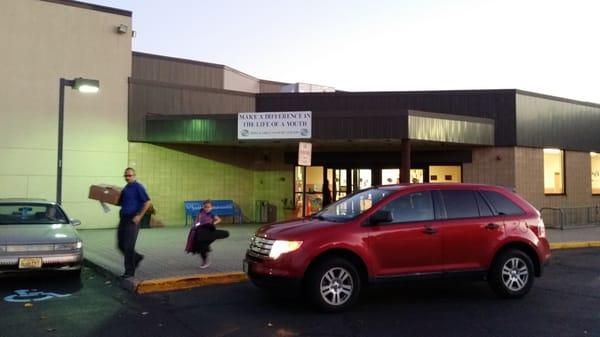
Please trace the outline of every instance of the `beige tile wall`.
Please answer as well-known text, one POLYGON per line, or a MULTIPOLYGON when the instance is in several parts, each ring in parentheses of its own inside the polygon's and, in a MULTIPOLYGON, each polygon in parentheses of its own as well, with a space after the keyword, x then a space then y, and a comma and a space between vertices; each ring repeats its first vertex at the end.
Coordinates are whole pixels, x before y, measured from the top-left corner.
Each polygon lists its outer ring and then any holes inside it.
POLYGON ((589 152, 565 151, 565 180, 566 191, 565 195, 544 195, 543 156, 543 150, 539 148, 511 147, 474 148, 472 163, 463 164, 463 182, 472 183, 481 183, 514 187, 518 193, 538 208, 547 207, 576 207, 596 205, 600 204, 600 196, 592 196, 591 187, 591 164, 589 152))
POLYGON ((14 1, 0 1, 0 40, 2 44, 2 65, 0 71, 0 197, 20 197, 56 199, 59 78, 91 77, 100 81, 100 91, 96 94, 83 94, 69 88, 65 89, 62 199, 64 207, 70 216, 82 220, 82 228, 113 227, 118 220, 115 206, 112 212, 104 213, 98 203, 87 198, 90 184, 122 182, 122 168, 127 164, 128 148, 127 135, 128 79, 131 75, 131 35, 117 33, 115 28, 123 23, 132 29, 131 17, 50 2, 31 0, 14 1))
POLYGON ((565 183, 566 193, 563 195, 544 195, 543 162, 543 150, 536 148, 526 148, 520 147, 515 149, 516 155, 517 188, 518 192, 538 208, 547 207, 575 207, 600 205, 600 196, 592 196, 591 187, 591 164, 589 152, 565 151, 565 183))
POLYGON ((483 148, 476 148, 472 150, 472 162, 463 165, 463 182, 468 183, 478 183, 512 187, 516 187, 515 178, 515 152, 513 147, 485 147, 483 148))

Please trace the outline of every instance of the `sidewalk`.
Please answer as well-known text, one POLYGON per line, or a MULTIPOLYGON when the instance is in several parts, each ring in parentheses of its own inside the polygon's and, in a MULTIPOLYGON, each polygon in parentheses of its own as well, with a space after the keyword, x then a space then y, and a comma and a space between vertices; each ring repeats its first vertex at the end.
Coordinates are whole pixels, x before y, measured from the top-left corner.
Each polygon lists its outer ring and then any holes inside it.
MULTIPOLYGON (((194 286, 217 283, 222 283, 223 279, 234 281, 244 280, 245 276, 242 272, 242 261, 250 242, 250 238, 260 225, 248 224, 219 226, 219 228, 229 230, 230 238, 218 240, 212 244, 212 251, 210 256, 211 266, 205 269, 198 268, 202 259, 197 255, 187 254, 184 250, 190 227, 145 228, 140 230, 137 241, 136 250, 145 256, 133 279, 125 280, 124 287, 137 292, 145 292, 189 288, 194 286)), ((123 258, 116 246, 116 229, 77 230, 84 243, 84 256, 88 265, 103 272, 116 276, 120 275, 124 272, 123 258)))
MULTIPOLYGON (((124 281, 123 286, 135 292, 142 293, 182 289, 211 284, 238 282, 246 279, 242 271, 242 261, 251 236, 260 225, 252 224, 218 226, 231 232, 229 238, 216 241, 212 246, 213 251, 210 256, 211 266, 205 269, 199 269, 200 257, 183 252, 190 227, 173 227, 140 229, 136 249, 146 257, 136 272, 135 278, 124 281)), ((84 244, 84 253, 87 263, 93 267, 111 275, 117 276, 123 274, 123 258, 116 247, 116 229, 78 230, 84 244)), ((565 230, 547 229, 547 234, 553 249, 575 248, 589 246, 600 246, 600 226, 565 230)))

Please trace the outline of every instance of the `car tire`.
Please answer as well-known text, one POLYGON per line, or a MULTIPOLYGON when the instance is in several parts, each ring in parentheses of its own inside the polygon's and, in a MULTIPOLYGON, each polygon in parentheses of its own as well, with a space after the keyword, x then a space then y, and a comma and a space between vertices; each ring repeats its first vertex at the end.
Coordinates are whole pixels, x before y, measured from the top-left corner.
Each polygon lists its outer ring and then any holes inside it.
POLYGON ((518 298, 522 297, 528 293, 532 286, 534 281, 534 269, 532 260, 527 254, 520 250, 511 249, 503 252, 494 260, 490 272, 489 282, 491 287, 498 296, 505 298, 518 298))
POLYGON ((313 303, 320 309, 327 312, 332 312, 341 311, 349 307, 358 299, 361 288, 361 279, 355 266, 348 261, 342 258, 330 258, 316 265, 311 271, 308 277, 307 288, 307 292, 313 303))

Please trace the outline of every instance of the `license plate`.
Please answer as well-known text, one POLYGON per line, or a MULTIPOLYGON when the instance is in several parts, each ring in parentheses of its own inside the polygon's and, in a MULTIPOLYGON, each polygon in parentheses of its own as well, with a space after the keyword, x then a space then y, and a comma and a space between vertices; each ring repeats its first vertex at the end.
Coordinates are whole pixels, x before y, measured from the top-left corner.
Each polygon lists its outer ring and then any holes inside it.
POLYGON ((41 268, 42 266, 42 259, 40 258, 20 258, 19 261, 19 269, 32 269, 41 268))
POLYGON ((247 261, 243 261, 243 272, 246 273, 248 272, 248 263, 247 261))

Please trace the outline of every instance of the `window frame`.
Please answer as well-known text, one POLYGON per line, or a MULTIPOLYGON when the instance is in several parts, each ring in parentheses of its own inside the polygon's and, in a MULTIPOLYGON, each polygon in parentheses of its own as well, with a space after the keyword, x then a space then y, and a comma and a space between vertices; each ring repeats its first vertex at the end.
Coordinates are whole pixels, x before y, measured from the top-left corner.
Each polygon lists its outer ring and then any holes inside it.
POLYGON ((600 196, 600 192, 598 192, 594 193, 594 191, 592 179, 591 174, 593 174, 593 168, 592 157, 596 156, 600 156, 600 153, 596 152, 592 152, 596 154, 594 155, 593 156, 591 151, 590 154, 590 179, 591 195, 594 196, 600 196))
MULTIPOLYGON (((556 192, 550 193, 546 192, 545 179, 544 180, 543 187, 545 197, 546 196, 566 196, 567 185, 566 176, 567 165, 566 164, 566 151, 563 149, 556 149, 561 152, 562 156, 562 192, 556 192)), ((542 168, 543 166, 542 174, 545 175, 544 156, 544 149, 546 149, 547 148, 542 148, 542 168)))

